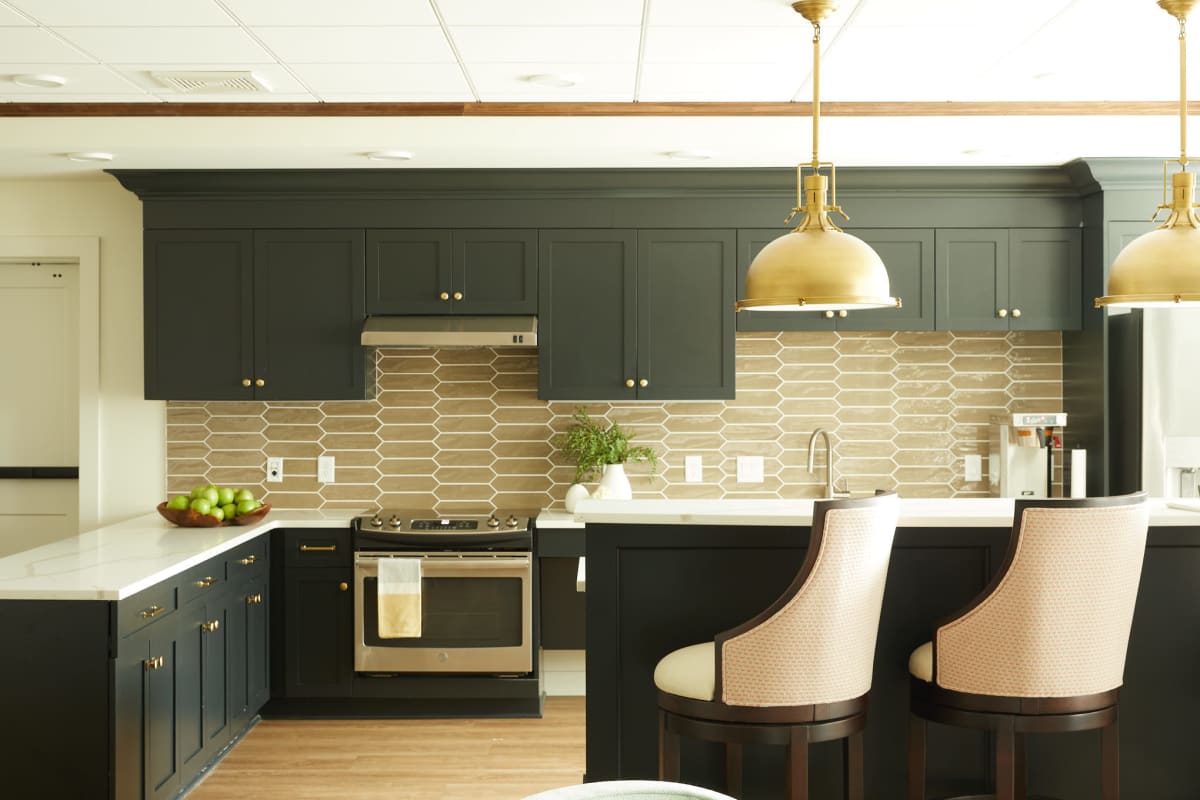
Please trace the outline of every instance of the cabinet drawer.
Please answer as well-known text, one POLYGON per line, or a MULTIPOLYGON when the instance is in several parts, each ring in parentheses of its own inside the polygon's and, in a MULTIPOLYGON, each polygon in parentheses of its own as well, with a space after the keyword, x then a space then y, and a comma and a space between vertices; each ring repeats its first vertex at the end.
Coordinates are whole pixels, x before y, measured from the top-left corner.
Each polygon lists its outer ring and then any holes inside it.
POLYGON ((300 530, 292 529, 284 532, 285 565, 289 567, 304 567, 345 566, 351 564, 350 539, 350 529, 322 529, 300 530))
POLYGON ((241 545, 225 554, 225 576, 231 585, 235 585, 241 581, 252 577, 265 571, 268 565, 268 536, 261 536, 252 541, 241 545))
POLYGON ((179 604, 181 608, 187 605, 198 597, 213 595, 223 590, 226 585, 224 555, 208 560, 181 573, 177 579, 179 589, 178 594, 179 604))
POLYGON ((155 585, 119 602, 117 612, 118 624, 118 636, 124 637, 136 632, 155 622, 168 617, 177 609, 176 590, 176 580, 171 579, 155 585))

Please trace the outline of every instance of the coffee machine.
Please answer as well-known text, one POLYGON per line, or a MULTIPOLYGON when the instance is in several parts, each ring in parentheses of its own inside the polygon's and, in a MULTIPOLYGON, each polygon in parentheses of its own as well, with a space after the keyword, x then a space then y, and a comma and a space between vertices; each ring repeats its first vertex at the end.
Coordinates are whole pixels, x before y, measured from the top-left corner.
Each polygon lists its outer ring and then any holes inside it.
POLYGON ((1063 437, 1067 414, 1063 413, 1018 413, 993 417, 990 425, 988 468, 990 494, 995 497, 1034 498, 1054 497, 1053 482, 1056 457, 1062 467, 1063 437))

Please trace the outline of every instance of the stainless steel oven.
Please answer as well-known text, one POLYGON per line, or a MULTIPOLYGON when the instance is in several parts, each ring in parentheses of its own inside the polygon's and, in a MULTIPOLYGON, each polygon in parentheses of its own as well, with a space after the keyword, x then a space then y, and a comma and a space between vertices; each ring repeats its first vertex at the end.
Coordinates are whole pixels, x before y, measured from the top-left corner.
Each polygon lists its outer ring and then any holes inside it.
POLYGON ((533 670, 532 622, 533 590, 532 536, 528 518, 502 514, 441 517, 430 512, 384 511, 354 520, 355 670, 360 673, 451 673, 524 674, 533 670), (393 638, 380 636, 378 579, 380 561, 393 558, 420 559, 420 635, 393 638))

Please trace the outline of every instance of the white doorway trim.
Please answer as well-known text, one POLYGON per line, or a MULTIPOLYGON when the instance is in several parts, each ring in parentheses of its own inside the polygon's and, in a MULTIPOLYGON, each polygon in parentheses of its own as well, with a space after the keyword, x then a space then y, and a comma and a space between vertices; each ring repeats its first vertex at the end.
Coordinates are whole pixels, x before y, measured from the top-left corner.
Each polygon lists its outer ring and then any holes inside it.
POLYGON ((86 531, 97 527, 100 514, 99 490, 100 484, 100 320, 99 239, 95 237, 0 237, 0 260, 69 261, 77 263, 79 268, 79 476, 79 531, 86 531))

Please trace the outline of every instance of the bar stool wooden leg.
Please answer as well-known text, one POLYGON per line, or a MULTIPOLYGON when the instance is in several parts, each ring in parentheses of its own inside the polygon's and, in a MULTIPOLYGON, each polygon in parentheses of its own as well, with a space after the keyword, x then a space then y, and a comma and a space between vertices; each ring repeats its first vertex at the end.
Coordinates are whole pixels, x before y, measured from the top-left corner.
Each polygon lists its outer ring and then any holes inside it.
POLYGON ((995 732, 996 787, 995 792, 997 800, 1015 800, 1015 734, 1010 721, 1008 725, 997 728, 995 732))
POLYGON ((863 745, 864 735, 861 730, 852 734, 843 740, 843 779, 844 793, 846 800, 864 800, 864 760, 863 745))
POLYGON ((1119 721, 1114 721, 1112 724, 1103 728, 1101 733, 1102 743, 1102 800, 1119 800, 1120 790, 1119 761, 1119 721))
POLYGON ((680 739, 677 733, 669 729, 667 712, 659 710, 659 779, 666 781, 678 781, 680 769, 680 739))
POLYGON ((741 798, 742 790, 743 748, 742 743, 732 742, 726 742, 724 746, 725 752, 725 767, 726 793, 732 797, 741 798))
POLYGON ((909 757, 908 764, 908 772, 909 800, 925 800, 926 786, 926 721, 915 714, 910 714, 910 720, 908 742, 909 757))
POLYGON ((787 747, 786 790, 786 800, 809 800, 809 778, 808 774, 809 740, 808 729, 804 726, 793 726, 787 747))

